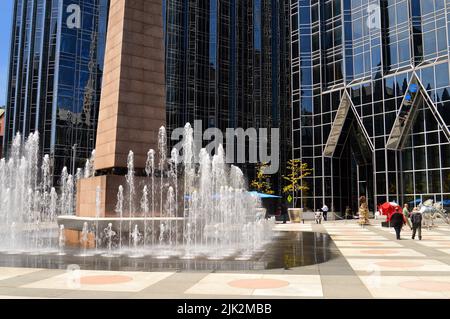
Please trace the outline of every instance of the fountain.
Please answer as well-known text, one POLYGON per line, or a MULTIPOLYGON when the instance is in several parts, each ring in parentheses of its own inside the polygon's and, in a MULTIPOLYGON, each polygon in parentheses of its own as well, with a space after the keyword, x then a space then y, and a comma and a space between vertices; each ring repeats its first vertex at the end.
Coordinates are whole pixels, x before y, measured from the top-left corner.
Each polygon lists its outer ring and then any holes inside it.
POLYGON ((120 184, 117 196, 116 213, 118 213, 120 219, 119 226, 119 248, 121 251, 122 247, 122 232, 123 212, 124 212, 123 205, 124 198, 123 193, 123 186, 121 185, 120 184))
POLYGON ((142 196, 140 206, 142 213, 143 211, 144 217, 144 228, 143 243, 144 249, 146 248, 148 231, 148 221, 149 215, 148 217, 149 209, 148 190, 147 185, 145 185, 142 192, 142 196))
POLYGON ((89 230, 88 223, 86 222, 83 223, 83 228, 81 232, 80 240, 80 244, 83 251, 83 252, 75 256, 81 257, 84 257, 93 256, 93 254, 87 253, 87 249, 89 244, 89 230))
POLYGON ((95 248, 98 254, 98 248, 100 244, 100 240, 101 240, 99 235, 100 235, 98 230, 99 230, 100 209, 101 197, 101 190, 100 186, 97 186, 96 189, 96 202, 95 206, 96 210, 95 217, 95 238, 94 236, 95 244, 95 248))
POLYGON ((113 240, 115 235, 116 237, 116 233, 112 228, 112 223, 108 223, 107 229, 106 227, 104 230, 104 232, 107 243, 107 252, 101 256, 106 257, 110 257, 108 258, 114 257, 118 257, 119 255, 113 253, 113 240))
POLYGON ((65 233, 65 229, 64 225, 60 225, 59 228, 59 232, 58 241, 59 251, 57 255, 62 256, 66 255, 66 253, 64 251, 65 244, 66 240, 65 233))
POLYGON ((128 188, 128 210, 130 219, 129 220, 129 247, 131 247, 132 238, 131 235, 132 220, 135 216, 134 211, 134 207, 135 187, 135 183, 134 178, 135 174, 134 167, 134 154, 131 150, 128 155, 127 163, 128 171, 127 175, 126 176, 126 180, 128 188))
POLYGON ((131 232, 131 236, 133 245, 133 251, 131 255, 128 256, 131 258, 140 258, 144 257, 144 254, 140 253, 139 250, 139 246, 138 246, 141 240, 142 236, 140 232, 139 233, 138 225, 135 225, 133 232, 131 232))
MULTIPOLYGON (((145 171, 147 176, 147 180, 151 175, 151 209, 152 215, 151 213, 152 221, 151 233, 152 235, 152 241, 151 243, 153 247, 155 244, 154 237, 155 239, 155 219, 154 221, 155 213, 155 151, 152 149, 150 149, 147 154, 147 158, 145 171)), ((144 244, 148 241, 144 240, 144 244)))
POLYGON ((105 217, 101 215, 102 191, 99 185, 95 187, 95 210, 90 217, 75 216, 76 180, 90 178, 95 174, 93 166, 95 151, 82 169, 78 169, 75 178, 63 167, 58 185, 53 186, 49 155, 38 160, 39 138, 38 132, 31 134, 22 147, 22 137, 18 134, 14 140, 11 150, 11 158, 0 160, 0 236, 2 248, 6 253, 25 252, 32 254, 53 253, 60 255, 67 254, 70 249, 66 247, 66 231, 75 229, 78 233, 79 256, 91 256, 95 254, 110 258, 124 255, 136 258, 147 256, 158 259, 178 258, 185 260, 200 258, 215 260, 227 259, 248 260, 270 240, 274 221, 265 219, 261 216, 259 199, 246 191, 246 182, 242 171, 235 166, 226 166, 224 148, 219 144, 215 155, 210 156, 205 148, 195 153, 192 127, 186 123, 181 157, 179 149, 172 149, 168 158, 166 129, 160 127, 157 153, 151 149, 147 153, 144 178, 138 177, 134 162, 134 153, 130 150, 127 160, 127 172, 123 182, 117 189, 117 201, 115 207, 115 216, 105 217), (89 236, 93 236, 95 249, 90 253, 89 236), (102 246, 107 250, 103 253, 99 250, 102 246))

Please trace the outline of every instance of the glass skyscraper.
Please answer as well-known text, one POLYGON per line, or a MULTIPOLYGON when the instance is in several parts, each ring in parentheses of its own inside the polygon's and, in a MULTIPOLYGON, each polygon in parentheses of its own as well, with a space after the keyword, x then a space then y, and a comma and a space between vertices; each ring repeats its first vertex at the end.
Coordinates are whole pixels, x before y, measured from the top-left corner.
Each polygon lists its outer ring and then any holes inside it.
POLYGON ((310 189, 302 192, 297 203, 307 209, 320 209, 324 202, 335 211, 343 212, 348 205, 356 212, 358 205, 358 198, 363 195, 367 196, 372 212, 377 204, 389 201, 416 203, 428 199, 450 201, 450 83, 449 79, 450 37, 450 0, 290 0, 291 26, 293 129, 293 157, 309 164, 315 172, 303 182, 310 189))
MULTIPOLYGON (((166 88, 167 124, 169 131, 186 123, 203 120, 203 130, 209 127, 228 128, 281 128, 281 162, 285 163, 290 151, 290 122, 289 9, 289 0, 255 0, 251 1, 223 0, 200 1, 194 0, 163 0, 163 7, 166 57, 166 88)), ((70 169, 80 167, 95 147, 97 112, 99 107, 109 0, 15 0, 7 108, 6 149, 10 145, 15 134, 19 131, 25 136, 37 129, 41 136, 41 154, 48 153, 54 161, 54 170, 57 175, 65 165, 70 169)), ((280 175, 273 179, 275 186, 280 182, 280 175)), ((247 173, 252 174, 254 165, 249 165, 247 173)))
POLYGON ((50 154, 54 171, 58 175, 64 166, 68 166, 69 172, 75 167, 81 167, 95 146, 97 114, 99 105, 109 3, 109 0, 16 0, 14 7, 7 99, 7 116, 5 126, 5 151, 10 146, 17 131, 26 137, 37 129, 41 135, 41 154, 50 154))
MULTIPOLYGON (((203 128, 216 127, 225 131, 226 128, 281 128, 281 162, 285 163, 290 151, 290 125, 289 34, 289 2, 285 0, 252 0, 248 1, 228 0, 199 1, 195 0, 164 0, 165 13, 164 20, 166 56, 167 125, 170 130, 196 120, 202 120, 203 128)), ((251 179, 253 165, 244 166, 251 179)), ((272 182, 279 184, 278 176, 272 182)))

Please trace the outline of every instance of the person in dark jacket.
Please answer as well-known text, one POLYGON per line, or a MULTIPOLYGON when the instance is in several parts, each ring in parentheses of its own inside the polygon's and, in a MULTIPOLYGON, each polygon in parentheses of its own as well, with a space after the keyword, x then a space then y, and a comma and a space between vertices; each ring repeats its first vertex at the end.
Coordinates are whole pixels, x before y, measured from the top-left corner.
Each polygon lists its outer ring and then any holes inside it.
POLYGON ((410 218, 411 218, 412 228, 412 238, 414 241, 416 233, 417 231, 418 235, 419 240, 422 240, 421 228, 422 224, 422 215, 417 207, 412 211, 410 218))
POLYGON ((390 225, 395 228, 396 236, 397 240, 401 240, 400 235, 402 227, 406 224, 406 220, 405 217, 402 212, 401 209, 397 209, 394 214, 391 215, 390 225))

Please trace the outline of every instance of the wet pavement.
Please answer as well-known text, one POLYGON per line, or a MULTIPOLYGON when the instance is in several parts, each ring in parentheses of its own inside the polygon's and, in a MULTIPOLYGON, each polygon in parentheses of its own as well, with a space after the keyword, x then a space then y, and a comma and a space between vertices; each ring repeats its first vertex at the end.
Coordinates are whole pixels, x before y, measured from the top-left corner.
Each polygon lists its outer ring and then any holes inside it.
POLYGON ((65 249, 66 255, 61 256, 54 254, 33 255, 29 254, 10 254, 0 253, 0 267, 17 267, 51 269, 66 269, 71 265, 76 265, 85 270, 132 271, 174 271, 178 272, 189 271, 210 271, 214 272, 227 271, 250 271, 255 270, 286 269, 323 263, 340 256, 339 251, 333 243, 330 236, 326 233, 314 232, 276 232, 272 242, 263 247, 262 251, 255 253, 250 260, 235 260, 240 256, 232 255, 222 260, 208 260, 205 256, 190 260, 186 260, 175 257, 167 259, 160 259, 150 256, 139 258, 131 258, 125 254, 118 257, 105 257, 99 254, 92 256, 81 257, 76 255, 81 253, 80 249, 65 249))
POLYGON ((250 261, 231 260, 214 261, 205 259, 189 260, 172 259, 159 260, 149 257, 138 259, 124 257, 116 258, 94 257, 80 258, 69 254, 65 256, 47 255, 41 256, 0 254, 0 298, 61 298, 65 299, 134 298, 180 299, 213 298, 223 299, 252 298, 357 298, 431 298, 450 299, 450 228, 446 224, 429 230, 423 229, 423 240, 411 240, 411 230, 403 229, 401 241, 395 240, 394 230, 381 227, 381 221, 371 220, 371 225, 362 227, 355 221, 329 221, 322 224, 278 224, 273 228, 279 233, 275 239, 250 261))

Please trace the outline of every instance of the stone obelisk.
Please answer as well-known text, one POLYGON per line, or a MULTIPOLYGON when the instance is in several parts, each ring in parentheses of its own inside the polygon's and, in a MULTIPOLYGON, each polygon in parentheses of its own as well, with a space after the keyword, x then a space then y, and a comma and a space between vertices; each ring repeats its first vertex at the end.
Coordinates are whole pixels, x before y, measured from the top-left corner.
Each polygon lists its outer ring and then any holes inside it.
POLYGON ((88 217, 96 217, 96 190, 99 185, 101 193, 99 217, 117 216, 114 210, 116 203, 118 187, 121 183, 125 187, 124 171, 126 172, 128 154, 131 149, 134 153, 136 170, 144 168, 149 148, 157 149, 158 130, 166 121, 165 102, 164 53, 162 7, 162 0, 111 0, 109 16, 101 97, 97 133, 95 161, 96 177, 79 180, 77 198, 77 216, 88 217))

